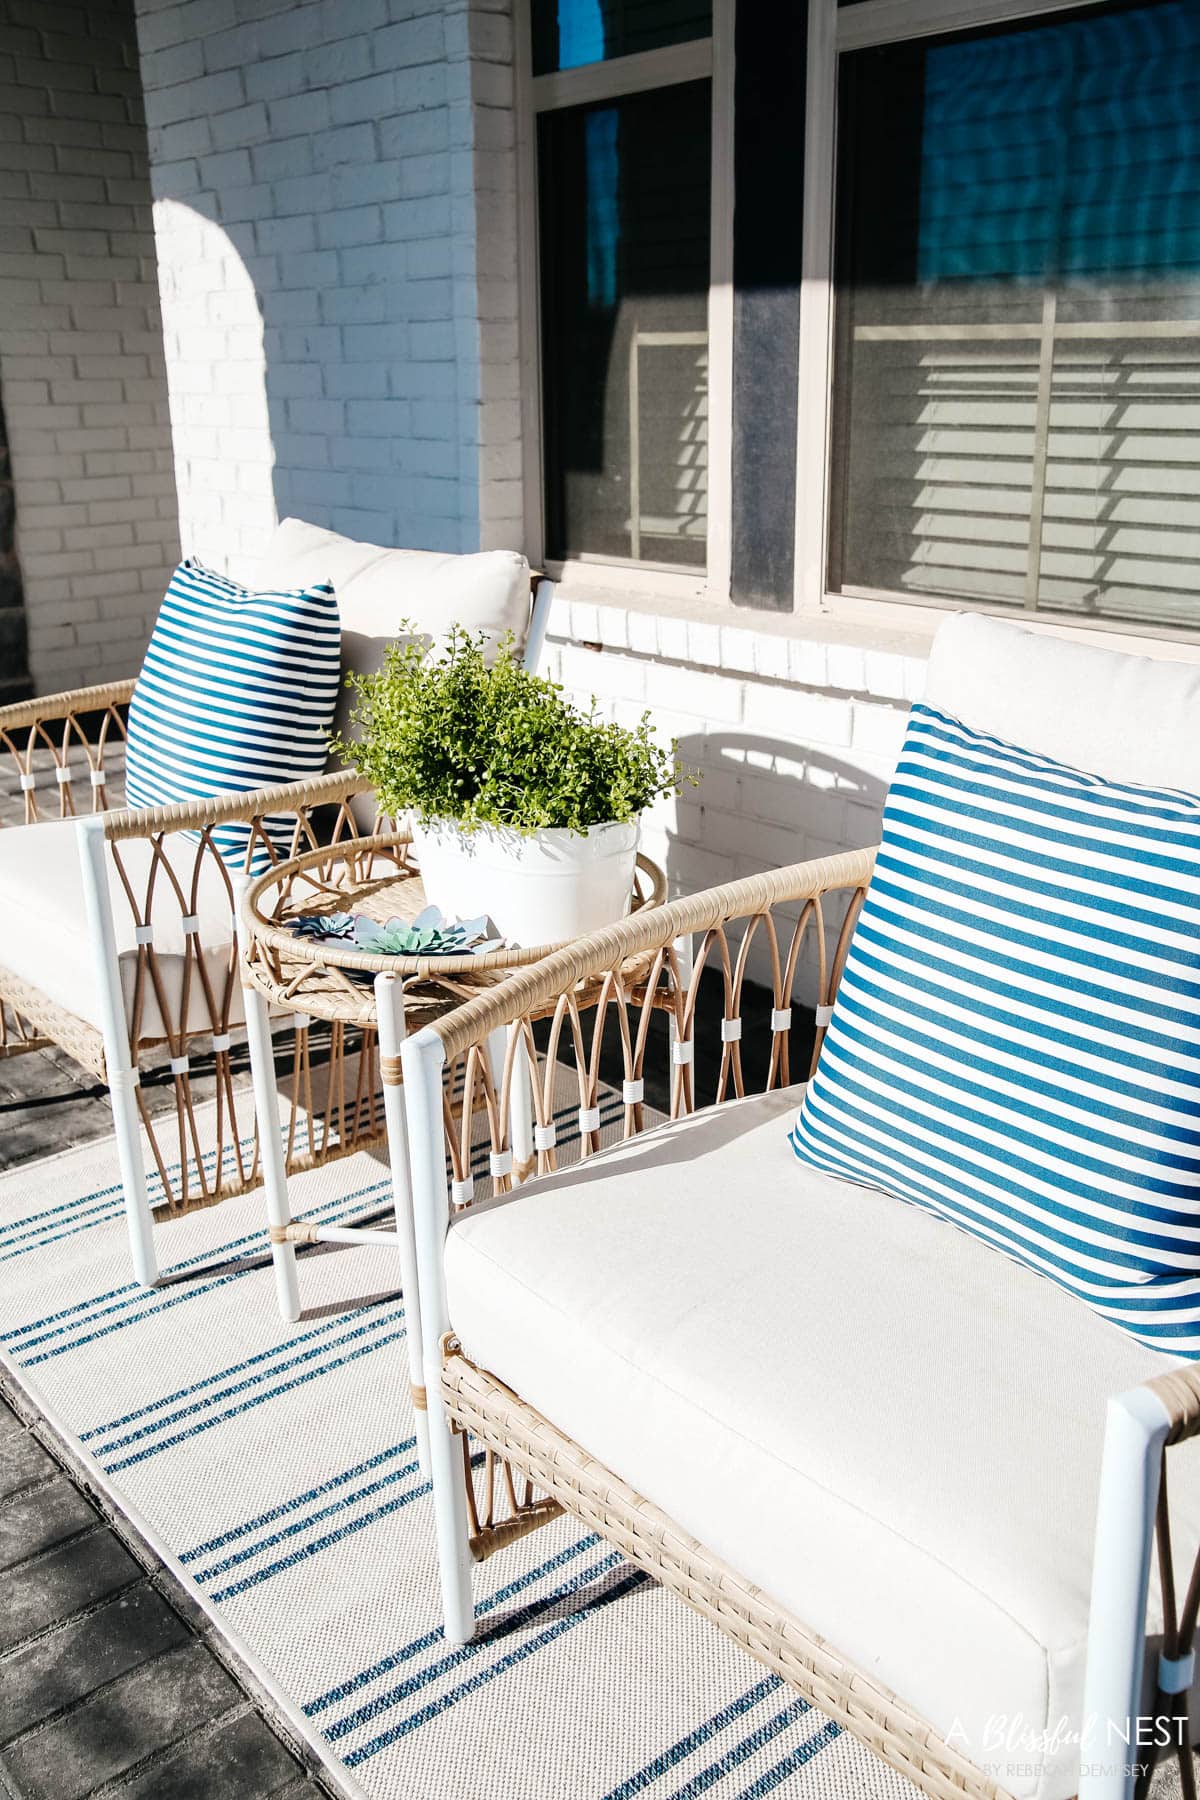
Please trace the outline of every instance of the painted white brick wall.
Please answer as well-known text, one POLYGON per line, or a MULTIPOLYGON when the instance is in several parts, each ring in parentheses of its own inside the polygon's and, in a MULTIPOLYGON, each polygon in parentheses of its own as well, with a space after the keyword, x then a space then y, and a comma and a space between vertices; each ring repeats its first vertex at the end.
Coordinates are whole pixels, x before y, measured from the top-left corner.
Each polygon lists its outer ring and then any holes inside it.
MULTIPOLYGON (((551 621, 549 671, 581 703, 596 697, 601 715, 633 725, 647 710, 661 739, 677 738, 681 761, 701 778, 696 786, 658 802, 645 817, 644 849, 666 869, 673 895, 681 895, 764 870, 878 842, 881 805, 895 765, 909 704, 923 691, 926 658, 863 644, 828 641, 793 621, 743 625, 655 612, 649 603, 603 603, 557 597, 551 621)), ((806 959, 798 991, 811 1002, 815 997, 814 968, 806 959)), ((764 945, 750 963, 752 978, 770 982, 764 945)))
POLYGON ((458 550, 520 542, 514 251, 500 213, 512 204, 511 27, 505 12, 477 0, 138 0, 183 544, 237 574, 248 574, 277 516, 293 512, 351 535, 386 543, 458 550), (481 473, 488 477, 488 500, 481 520, 481 473))
POLYGON ((16 491, 17 541, 27 605, 31 673, 42 693, 135 672, 179 544, 132 0, 90 0, 86 7, 57 5, 48 0, 6 0, 0 18, 0 367, 16 491))

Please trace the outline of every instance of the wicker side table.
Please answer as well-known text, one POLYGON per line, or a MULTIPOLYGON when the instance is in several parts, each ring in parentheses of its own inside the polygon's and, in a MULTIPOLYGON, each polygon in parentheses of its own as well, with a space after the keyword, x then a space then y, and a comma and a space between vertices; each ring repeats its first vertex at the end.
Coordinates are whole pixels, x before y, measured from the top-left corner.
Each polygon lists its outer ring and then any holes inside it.
MULTIPOLYGON (((400 1259, 408 1342, 421 1343, 406 1122, 401 1094, 400 1048, 405 1036, 544 957, 558 945, 515 946, 479 955, 431 956, 381 955, 362 950, 346 939, 303 936, 294 927, 299 917, 356 911, 379 921, 415 919, 427 903, 408 834, 399 831, 312 849, 242 883, 238 920, 246 1022, 272 1251, 280 1311, 291 1322, 301 1315, 295 1246, 302 1243, 383 1243, 396 1248, 400 1259), (279 1125, 270 1020, 271 1005, 291 1013, 376 1030, 396 1222, 394 1232, 358 1226, 330 1226, 292 1217, 279 1125)), ((520 1181, 535 1164, 530 1075, 523 1046, 500 1030, 487 1045, 496 1097, 507 1079, 511 1117, 511 1147, 506 1165, 491 1172, 520 1181)), ((631 910, 660 906, 666 898, 666 876, 649 858, 639 855, 631 910)), ((421 1468, 428 1471, 424 1388, 412 1382, 421 1468)))

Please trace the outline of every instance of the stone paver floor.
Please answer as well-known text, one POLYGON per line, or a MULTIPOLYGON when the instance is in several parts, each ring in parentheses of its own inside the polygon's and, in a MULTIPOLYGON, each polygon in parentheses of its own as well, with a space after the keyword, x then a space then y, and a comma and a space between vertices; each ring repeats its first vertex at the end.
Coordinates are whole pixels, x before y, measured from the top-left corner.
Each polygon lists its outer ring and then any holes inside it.
POLYGON ((113 1515, 22 1392, 0 1372, 0 1576, 5 1598, 0 1613, 0 1794, 11 1800, 82 1800, 82 1796, 144 1800, 315 1800, 336 1791, 314 1776, 233 1661, 212 1624, 126 1520, 113 1515))

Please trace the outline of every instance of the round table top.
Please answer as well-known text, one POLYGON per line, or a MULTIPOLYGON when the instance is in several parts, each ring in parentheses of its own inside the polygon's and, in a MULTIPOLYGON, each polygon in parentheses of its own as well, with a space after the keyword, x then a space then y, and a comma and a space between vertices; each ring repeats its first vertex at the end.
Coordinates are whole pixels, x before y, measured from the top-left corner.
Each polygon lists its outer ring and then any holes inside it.
MULTIPOLYGON (((382 923, 398 918, 411 923, 428 905, 408 832, 393 832, 318 846, 277 864, 248 884, 240 905, 244 967, 252 980, 273 1002, 295 1013, 365 1026, 375 1022, 374 976, 384 972, 402 977, 410 1031, 439 1016, 518 969, 539 961, 560 945, 509 946, 477 955, 386 955, 357 948, 350 940, 300 935, 292 923, 299 918, 354 911, 382 923)), ((667 879, 659 866, 639 852, 632 910, 663 904, 667 879)))

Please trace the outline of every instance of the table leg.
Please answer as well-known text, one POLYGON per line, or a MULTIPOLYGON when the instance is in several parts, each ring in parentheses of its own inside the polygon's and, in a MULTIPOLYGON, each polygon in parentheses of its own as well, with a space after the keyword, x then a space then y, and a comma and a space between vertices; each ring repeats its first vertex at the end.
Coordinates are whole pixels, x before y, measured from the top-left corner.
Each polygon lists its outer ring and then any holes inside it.
POLYGON ((268 1005, 265 995, 255 985, 243 985, 243 999, 261 1160, 279 1309, 282 1317, 292 1323, 299 1319, 301 1310, 295 1245, 277 1237, 292 1221, 278 1108, 277 1087, 268 1005))
POLYGON ((392 974, 379 974, 374 982, 385 1112, 404 1305, 416 1442, 422 1474, 429 1479, 431 1469, 426 1391, 420 1376, 422 1360, 421 1309, 417 1275, 411 1176, 406 1117, 401 1087, 400 1049, 405 1037, 405 1014, 402 982, 392 974))
POLYGON ((241 961, 242 993, 259 1144, 279 1311, 287 1322, 297 1322, 301 1312, 295 1245, 278 1237, 291 1222, 286 1169, 280 1128, 276 1076, 268 1003, 264 994, 250 979, 244 960, 246 940, 240 905, 250 878, 243 872, 234 877, 235 917, 241 961))
POLYGON ((536 1079, 536 1068, 531 1070, 527 1051, 519 1023, 509 1028, 518 1038, 512 1074, 511 1099, 511 1131, 514 1154, 514 1172, 517 1182, 536 1172, 536 1163, 532 1082, 536 1079))

